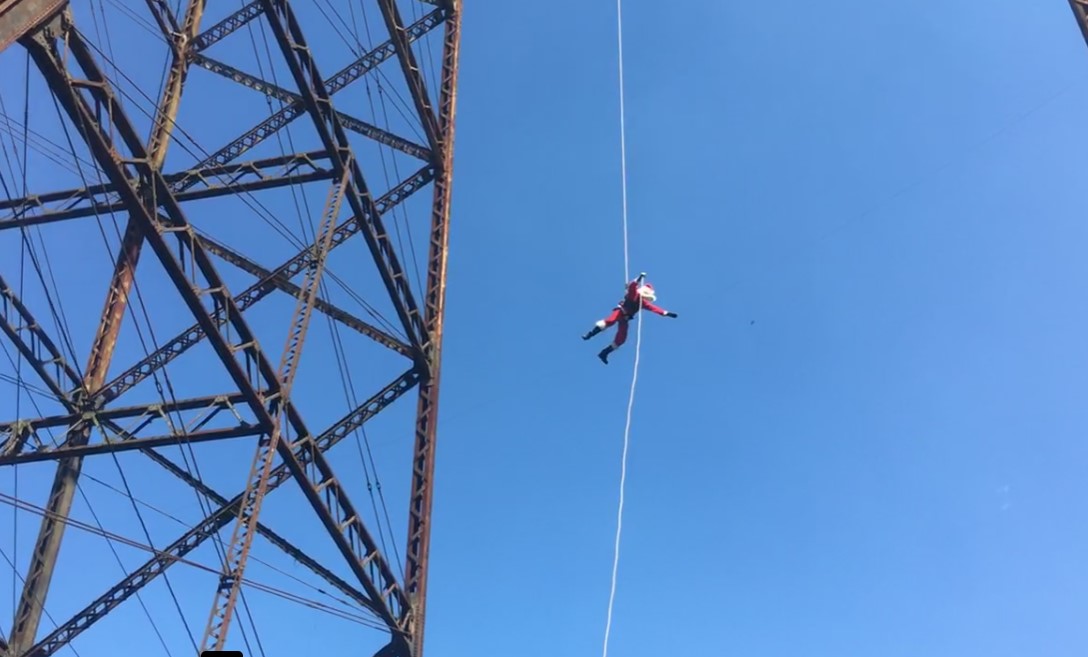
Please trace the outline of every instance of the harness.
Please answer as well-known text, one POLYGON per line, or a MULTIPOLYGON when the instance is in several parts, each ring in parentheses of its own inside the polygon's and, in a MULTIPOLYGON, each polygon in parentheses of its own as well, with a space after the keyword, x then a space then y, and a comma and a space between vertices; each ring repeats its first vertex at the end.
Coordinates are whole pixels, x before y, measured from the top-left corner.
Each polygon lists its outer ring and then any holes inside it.
POLYGON ((641 299, 632 302, 625 297, 615 306, 623 311, 623 319, 630 320, 641 309, 641 299))

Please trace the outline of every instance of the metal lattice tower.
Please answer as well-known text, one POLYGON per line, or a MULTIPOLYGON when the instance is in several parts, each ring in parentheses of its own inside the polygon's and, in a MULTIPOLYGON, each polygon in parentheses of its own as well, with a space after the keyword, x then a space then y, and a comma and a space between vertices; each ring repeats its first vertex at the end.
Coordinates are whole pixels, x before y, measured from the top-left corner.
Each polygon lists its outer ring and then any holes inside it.
MULTIPOLYGON (((109 631, 126 631, 130 619, 182 618, 190 637, 169 651, 238 648, 247 622, 253 639, 270 627, 246 603, 259 591, 286 591, 257 583, 254 573, 272 552, 366 622, 375 654, 403 657, 422 655, 447 259, 461 0, 262 0, 208 3, 203 0, 90 1, 0 0, 0 175, 0 364, 5 376, 0 411, 0 483, 17 491, 0 501, 19 510, 11 527, 0 527, 0 549, 13 565, 13 620, 0 619, 0 656, 41 657, 59 652, 128 608, 133 615, 109 631), (398 492, 390 516, 373 453, 377 451, 398 492), (120 563, 125 577, 96 596, 76 597, 107 570, 115 582, 120 563), (149 520, 159 505, 184 510, 186 526, 149 520), (119 505, 87 515, 109 477, 119 505), (174 603, 146 609, 152 587, 162 584, 174 603), (382 432, 382 445, 371 445, 366 429, 382 432), (415 407, 397 401, 415 390, 415 407)), ((351 634, 353 653, 368 645, 351 634)))

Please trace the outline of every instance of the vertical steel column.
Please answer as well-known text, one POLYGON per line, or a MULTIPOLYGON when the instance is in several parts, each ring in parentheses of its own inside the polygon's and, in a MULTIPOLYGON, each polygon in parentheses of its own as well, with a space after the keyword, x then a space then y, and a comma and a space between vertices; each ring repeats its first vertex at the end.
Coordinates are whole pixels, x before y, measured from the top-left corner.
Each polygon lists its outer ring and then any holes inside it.
POLYGON ((439 116, 441 165, 435 183, 425 308, 425 325, 427 333, 425 352, 429 368, 427 376, 421 383, 418 404, 409 518, 405 587, 413 606, 412 657, 422 657, 425 621, 427 581, 435 466, 435 453, 447 269, 452 184, 457 83, 460 39, 460 0, 450 0, 445 31, 439 116))

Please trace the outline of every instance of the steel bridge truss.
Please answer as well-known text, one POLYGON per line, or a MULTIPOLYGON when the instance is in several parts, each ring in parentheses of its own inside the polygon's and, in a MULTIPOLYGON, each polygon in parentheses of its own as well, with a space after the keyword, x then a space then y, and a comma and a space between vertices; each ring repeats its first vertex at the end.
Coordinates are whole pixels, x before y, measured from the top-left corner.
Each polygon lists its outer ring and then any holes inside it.
POLYGON ((0 47, 22 45, 107 180, 101 184, 0 201, 0 232, 121 211, 127 222, 89 360, 81 375, 9 280, 0 275, 0 330, 64 410, 52 416, 0 422, 0 466, 56 460, 56 473, 10 632, 0 632, 0 656, 41 657, 55 653, 207 540, 233 527, 227 554, 200 648, 223 649, 253 537, 259 534, 381 620, 390 636, 382 656, 417 657, 422 654, 446 272, 460 17, 460 0, 426 0, 424 18, 406 25, 394 0, 377 0, 390 39, 331 75, 320 72, 289 0, 255 0, 216 24, 201 30, 206 0, 186 0, 181 16, 160 0, 146 2, 171 49, 171 64, 150 136, 141 139, 93 47, 85 41, 67 4, 53 0, 0 0, 0 47), (40 636, 40 624, 84 457, 136 450, 213 501, 218 508, 46 636, 40 636), (405 570, 395 574, 340 482, 325 452, 413 389, 417 396, 405 570), (312 431, 291 398, 292 383, 308 326, 315 310, 406 359, 403 373, 325 431, 312 431), (271 269, 195 231, 184 208, 185 202, 325 180, 331 186, 314 243, 271 269), (284 107, 190 169, 170 173, 163 170, 187 74, 195 65, 284 102, 284 107), (140 257, 157 259, 193 318, 193 325, 112 379, 107 378, 140 257), (366 244, 407 340, 399 338, 317 296, 329 252, 348 242, 366 244), (405 81, 424 140, 397 135, 335 109, 331 96, 390 60, 405 81), (206 341, 233 380, 234 390, 158 404, 124 404, 124 394, 191 348, 206 341), (259 520, 263 496, 291 481, 298 486, 354 575, 347 582, 259 520), (245 489, 228 498, 155 449, 184 441, 191 444, 230 439, 253 441, 255 452, 245 489), (252 21, 265 21, 291 74, 292 90, 269 83, 204 54, 209 47, 252 21), (425 288, 417 300, 382 220, 387 213, 429 185, 432 195, 425 288), (418 168, 382 196, 374 198, 346 133, 356 133, 418 160, 418 168), (295 313, 278 363, 256 338, 246 319, 246 310, 275 293, 294 299, 295 313), (314 124, 322 149, 250 161, 237 161, 244 153, 300 117, 314 124), (444 30, 440 89, 428 89, 411 45, 439 27, 444 30), (257 282, 241 292, 230 291, 217 271, 217 258, 256 276, 257 282), (60 432, 61 440, 45 440, 45 430, 60 432), (342 206, 351 217, 337 222, 342 206))

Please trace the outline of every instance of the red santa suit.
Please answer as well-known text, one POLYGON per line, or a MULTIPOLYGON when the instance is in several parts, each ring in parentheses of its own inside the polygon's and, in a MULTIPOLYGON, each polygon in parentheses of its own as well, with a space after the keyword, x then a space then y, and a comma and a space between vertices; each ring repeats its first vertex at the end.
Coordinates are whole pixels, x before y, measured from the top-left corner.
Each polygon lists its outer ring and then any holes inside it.
POLYGON ((582 336, 584 340, 588 340, 612 325, 618 324, 615 337, 612 343, 600 352, 598 356, 603 362, 607 364, 608 355, 626 342, 629 321, 634 318, 637 313, 644 309, 661 316, 673 318, 677 318, 677 313, 666 310, 652 303, 656 300, 656 294, 652 285, 644 282, 646 274, 642 274, 628 284, 624 297, 619 301, 611 313, 603 319, 599 320, 591 330, 582 336))

